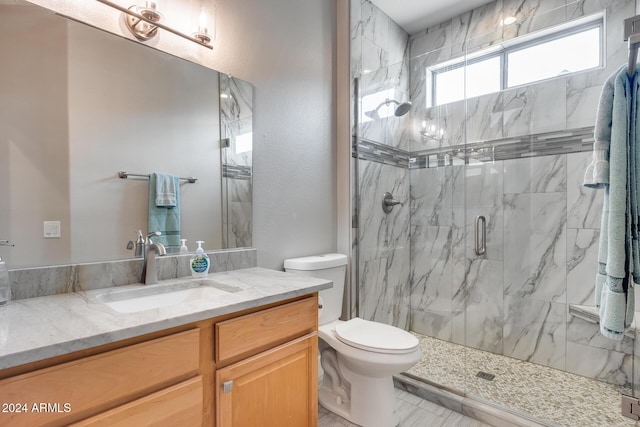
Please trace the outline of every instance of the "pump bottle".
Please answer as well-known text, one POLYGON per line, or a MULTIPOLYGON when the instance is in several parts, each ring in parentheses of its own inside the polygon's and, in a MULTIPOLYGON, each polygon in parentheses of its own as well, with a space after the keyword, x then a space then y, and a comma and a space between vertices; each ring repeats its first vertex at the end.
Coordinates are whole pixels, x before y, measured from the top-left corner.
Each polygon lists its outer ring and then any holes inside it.
POLYGON ((202 248, 202 244, 206 242, 203 241, 196 241, 198 247, 196 250, 195 254, 191 257, 190 266, 192 274, 192 277, 201 278, 207 277, 209 270, 210 262, 209 258, 202 248))

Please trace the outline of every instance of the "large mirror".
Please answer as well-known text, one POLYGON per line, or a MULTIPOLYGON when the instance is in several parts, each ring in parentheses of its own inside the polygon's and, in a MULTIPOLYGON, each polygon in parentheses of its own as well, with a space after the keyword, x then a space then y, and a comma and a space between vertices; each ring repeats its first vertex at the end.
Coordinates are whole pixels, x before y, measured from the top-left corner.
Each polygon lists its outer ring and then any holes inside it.
POLYGON ((204 67, 59 16, 50 11, 26 2, 0 0, 0 57, 2 61, 0 84, 0 239, 8 239, 17 246, 0 252, 11 268, 15 268, 131 258, 135 254, 127 248, 127 242, 136 238, 137 230, 149 231, 149 180, 144 176, 154 172, 168 173, 181 177, 197 177, 197 182, 179 181, 180 237, 188 240, 189 251, 195 250, 195 240, 204 240, 207 250, 251 245, 251 158, 252 86, 204 67), (119 170, 143 177, 118 178, 119 170))

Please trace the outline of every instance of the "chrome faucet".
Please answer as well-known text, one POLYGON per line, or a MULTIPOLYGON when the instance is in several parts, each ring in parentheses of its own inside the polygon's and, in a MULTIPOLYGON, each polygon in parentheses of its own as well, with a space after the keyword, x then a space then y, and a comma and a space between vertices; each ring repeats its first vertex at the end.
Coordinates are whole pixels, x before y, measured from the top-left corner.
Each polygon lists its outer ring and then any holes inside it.
POLYGON ((146 252, 145 247, 153 243, 150 238, 153 236, 160 236, 161 232, 157 231, 146 234, 146 239, 140 229, 137 233, 137 238, 135 243, 130 240, 126 247, 129 250, 134 250, 134 257, 142 257, 146 260, 146 252))
POLYGON ((142 278, 142 283, 147 284, 154 284, 158 283, 158 275, 155 260, 156 262, 156 256, 162 256, 166 255, 166 249, 162 243, 153 243, 150 238, 152 235, 160 235, 160 232, 148 233, 145 244, 142 278))

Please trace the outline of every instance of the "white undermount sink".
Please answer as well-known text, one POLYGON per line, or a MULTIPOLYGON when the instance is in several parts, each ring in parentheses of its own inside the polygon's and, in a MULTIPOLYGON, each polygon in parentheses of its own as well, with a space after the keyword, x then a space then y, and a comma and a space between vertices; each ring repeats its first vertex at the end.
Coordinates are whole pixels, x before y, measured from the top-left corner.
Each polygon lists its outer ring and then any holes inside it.
POLYGON ((121 313, 132 313, 156 308, 172 306, 191 301, 195 302, 202 299, 241 291, 242 289, 210 279, 193 279, 190 280, 167 284, 149 285, 133 289, 119 290, 114 290, 100 294, 95 298, 100 302, 121 313))

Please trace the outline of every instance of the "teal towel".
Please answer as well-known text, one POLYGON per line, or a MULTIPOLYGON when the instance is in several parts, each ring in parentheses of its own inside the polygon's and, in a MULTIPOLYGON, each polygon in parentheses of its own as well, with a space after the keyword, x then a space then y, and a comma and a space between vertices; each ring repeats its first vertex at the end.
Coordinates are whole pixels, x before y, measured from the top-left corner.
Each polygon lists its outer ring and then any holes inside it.
POLYGON ((180 207, 179 178, 169 174, 169 179, 173 180, 173 188, 175 188, 175 206, 171 207, 160 207, 156 205, 157 188, 158 178, 168 174, 162 174, 150 173, 149 194, 149 221, 148 228, 149 232, 161 231, 162 235, 151 238, 154 242, 161 243, 166 247, 168 253, 179 252, 180 244, 180 226, 181 222, 180 217, 180 207))
POLYGON ((636 131, 639 99, 638 92, 637 71, 632 77, 628 77, 625 65, 608 78, 603 87, 598 108, 595 132, 594 154, 593 161, 585 173, 585 186, 593 188, 601 188, 605 189, 598 254, 598 270, 595 282, 596 306, 600 308, 600 329, 602 334, 608 338, 621 340, 626 330, 630 327, 634 312, 634 283, 640 280, 640 267, 638 249, 638 184, 637 180, 640 175, 640 150, 635 149, 640 140, 636 131))
POLYGON ((156 184, 155 203, 157 207, 176 207, 177 203, 177 193, 179 190, 179 180, 174 175, 162 173, 156 173, 156 184))

